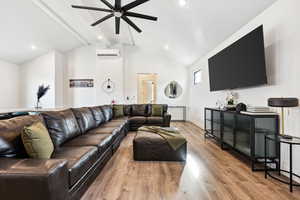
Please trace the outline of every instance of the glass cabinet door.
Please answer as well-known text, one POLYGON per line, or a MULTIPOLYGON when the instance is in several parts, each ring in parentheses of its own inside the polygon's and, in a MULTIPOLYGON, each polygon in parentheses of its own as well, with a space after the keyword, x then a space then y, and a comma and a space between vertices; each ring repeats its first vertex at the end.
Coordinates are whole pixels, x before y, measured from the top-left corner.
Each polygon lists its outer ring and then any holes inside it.
POLYGON ((237 124, 236 122, 235 143, 235 148, 241 152, 245 154, 250 156, 251 154, 251 131, 251 117, 246 116, 242 115, 238 115, 237 119, 236 120, 237 124))
POLYGON ((211 135, 212 133, 212 110, 208 109, 205 109, 205 135, 211 135))
POLYGON ((213 115, 212 113, 212 123, 213 125, 212 130, 212 134, 218 139, 222 138, 221 137, 221 112, 219 111, 212 111, 213 115))
POLYGON ((223 115, 223 142, 233 147, 234 145, 234 141, 235 123, 235 115, 234 113, 224 112, 223 115))
MULTIPOLYGON (((259 157, 260 158, 264 157, 264 138, 265 134, 277 134, 278 130, 277 129, 276 120, 273 119, 275 118, 256 118, 255 121, 255 157, 259 157)), ((268 156, 275 158, 279 155, 276 154, 278 154, 276 150, 276 144, 274 143, 272 143, 268 145, 268 156)))

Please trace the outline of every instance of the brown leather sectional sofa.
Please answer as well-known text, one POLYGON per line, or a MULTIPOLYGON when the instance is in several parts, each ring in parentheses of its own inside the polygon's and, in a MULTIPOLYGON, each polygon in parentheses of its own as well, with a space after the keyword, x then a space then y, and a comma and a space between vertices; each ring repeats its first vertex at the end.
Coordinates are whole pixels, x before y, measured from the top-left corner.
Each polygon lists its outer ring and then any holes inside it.
POLYGON ((68 200, 79 199, 113 154, 118 148, 122 140, 127 134, 129 130, 137 130, 140 126, 147 125, 169 126, 171 118, 167 113, 168 105, 162 105, 163 109, 163 115, 154 117, 151 114, 151 105, 124 105, 124 112, 125 116, 121 118, 113 118, 113 108, 109 106, 70 109, 54 112, 45 112, 38 115, 24 116, 14 118, 6 120, 0 120, 0 198, 4 200, 68 200), (36 159, 30 159, 25 150, 20 135, 24 126, 32 124, 37 121, 42 121, 46 126, 50 134, 52 140, 55 147, 55 151, 51 159, 40 160, 36 159))

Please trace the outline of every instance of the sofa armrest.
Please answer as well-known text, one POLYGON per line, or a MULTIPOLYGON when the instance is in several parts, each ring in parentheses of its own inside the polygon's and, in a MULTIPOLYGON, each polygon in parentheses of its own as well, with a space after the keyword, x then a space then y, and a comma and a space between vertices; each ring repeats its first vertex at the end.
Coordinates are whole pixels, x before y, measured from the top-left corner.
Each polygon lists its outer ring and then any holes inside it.
POLYGON ((164 123, 164 127, 170 127, 171 118, 171 114, 167 113, 165 113, 163 117, 164 123))
POLYGON ((0 193, 1 199, 6 199, 15 200, 19 199, 26 200, 64 200, 68 199, 68 176, 67 161, 63 160, 51 159, 47 160, 31 159, 22 159, 0 158, 0 193))

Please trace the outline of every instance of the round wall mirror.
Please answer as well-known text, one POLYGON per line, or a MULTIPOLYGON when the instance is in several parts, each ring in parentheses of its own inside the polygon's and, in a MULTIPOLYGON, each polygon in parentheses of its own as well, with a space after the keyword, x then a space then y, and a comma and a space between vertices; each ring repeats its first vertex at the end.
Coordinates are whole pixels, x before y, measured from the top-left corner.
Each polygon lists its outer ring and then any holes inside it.
POLYGON ((178 82, 174 81, 173 81, 167 85, 164 92, 165 92, 166 97, 170 98, 171 99, 175 99, 181 96, 183 91, 182 87, 181 86, 178 82))

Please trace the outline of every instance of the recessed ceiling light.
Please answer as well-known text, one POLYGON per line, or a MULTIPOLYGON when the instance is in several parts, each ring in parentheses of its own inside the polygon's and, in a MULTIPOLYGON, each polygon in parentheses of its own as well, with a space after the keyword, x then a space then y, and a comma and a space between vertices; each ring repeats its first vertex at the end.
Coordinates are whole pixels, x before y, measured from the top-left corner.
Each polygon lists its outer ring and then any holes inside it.
POLYGON ((34 50, 38 49, 37 48, 35 45, 31 45, 31 49, 34 50))
POLYGON ((183 7, 187 4, 187 1, 185 0, 179 0, 179 4, 182 8, 183 7))
POLYGON ((97 40, 102 40, 103 38, 104 37, 100 35, 96 37, 99 39, 97 40))
POLYGON ((165 50, 169 50, 169 45, 166 44, 164 47, 165 50))

